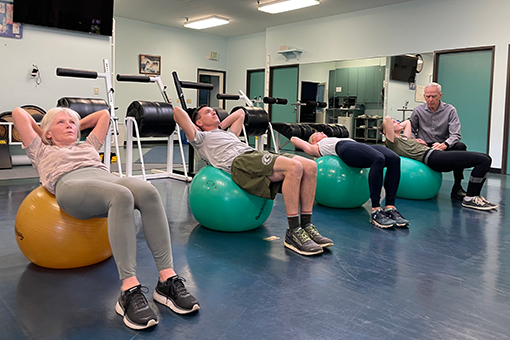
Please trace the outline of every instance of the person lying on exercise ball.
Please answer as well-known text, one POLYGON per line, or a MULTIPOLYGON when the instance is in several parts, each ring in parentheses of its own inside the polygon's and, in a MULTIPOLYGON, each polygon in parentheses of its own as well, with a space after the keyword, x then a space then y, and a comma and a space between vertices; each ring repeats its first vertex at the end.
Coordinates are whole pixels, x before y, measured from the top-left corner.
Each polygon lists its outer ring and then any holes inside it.
POLYGON ((260 152, 249 146, 238 138, 244 124, 245 112, 241 109, 232 113, 221 122, 215 110, 207 106, 199 106, 192 114, 191 119, 185 111, 178 107, 174 107, 174 119, 184 131, 190 143, 202 157, 215 167, 230 173, 234 182, 247 192, 256 196, 271 199, 275 197, 281 186, 289 226, 286 232, 284 246, 302 255, 313 255, 323 253, 323 247, 333 246, 333 241, 321 235, 311 221, 316 183, 317 167, 315 162, 304 157, 289 155, 280 155, 268 152, 260 152), (301 208, 301 219, 299 208, 301 208))
POLYGON ((498 205, 492 203, 480 195, 484 183, 491 166, 491 157, 486 154, 474 152, 454 150, 446 152, 429 147, 420 143, 411 137, 411 122, 407 120, 401 123, 389 116, 386 116, 379 130, 386 136, 386 146, 401 156, 410 158, 421 162, 425 164, 435 171, 440 172, 447 172, 469 168, 473 167, 469 181, 467 193, 462 202, 462 206, 469 208, 480 210, 494 210, 498 208, 498 205))
POLYGON ((411 223, 399 213, 395 206, 395 200, 400 178, 400 157, 392 151, 381 145, 369 145, 357 142, 349 138, 343 138, 329 137, 323 132, 315 132, 310 137, 308 142, 294 136, 290 138, 291 143, 296 147, 301 149, 307 154, 314 157, 329 156, 337 156, 346 164, 351 167, 362 168, 370 168, 369 175, 369 184, 370 196, 372 205, 370 222, 379 228, 406 227, 411 223), (380 202, 381 190, 383 186, 383 180, 386 192, 385 205, 384 211, 381 207, 380 202), (383 171, 385 167, 387 168, 386 175, 384 179, 383 171))
POLYGON ((174 270, 168 221, 161 198, 156 188, 151 184, 135 178, 125 177, 120 178, 110 173, 105 165, 101 163, 98 151, 101 147, 109 130, 110 116, 107 110, 98 111, 88 115, 82 119, 75 111, 67 108, 53 108, 46 113, 39 127, 31 116, 23 109, 18 107, 12 113, 14 125, 19 132, 28 156, 39 175, 42 186, 55 195, 60 208, 71 216, 80 219, 88 219, 107 215, 109 240, 122 284, 120 297, 115 308, 116 312, 122 316, 125 324, 132 329, 143 329, 156 325, 158 320, 142 291, 148 289, 141 286, 136 276, 136 265, 137 229, 135 225, 134 209, 138 209, 141 214, 144 235, 159 272, 159 280, 154 292, 154 300, 182 315, 199 309, 199 303, 187 290, 184 285, 185 280, 177 275, 174 270), (80 129, 94 128, 84 143, 77 144, 80 129))

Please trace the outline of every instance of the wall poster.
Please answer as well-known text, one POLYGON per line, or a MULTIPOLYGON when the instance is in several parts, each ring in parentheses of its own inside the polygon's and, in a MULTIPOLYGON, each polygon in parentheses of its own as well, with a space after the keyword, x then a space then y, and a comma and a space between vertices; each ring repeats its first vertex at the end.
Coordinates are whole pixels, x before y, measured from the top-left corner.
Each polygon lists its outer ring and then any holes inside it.
POLYGON ((22 37, 22 25, 18 23, 13 22, 13 2, 0 1, 0 37, 3 37, 21 39, 22 37))

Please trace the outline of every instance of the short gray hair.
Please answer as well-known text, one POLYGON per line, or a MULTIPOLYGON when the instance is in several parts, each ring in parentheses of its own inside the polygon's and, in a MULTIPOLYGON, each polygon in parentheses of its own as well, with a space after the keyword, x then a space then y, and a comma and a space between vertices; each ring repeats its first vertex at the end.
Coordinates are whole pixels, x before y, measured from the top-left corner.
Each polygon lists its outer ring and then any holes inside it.
POLYGON ((439 83, 435 82, 432 82, 428 84, 425 87, 425 89, 429 87, 433 87, 433 86, 438 88, 439 92, 442 93, 442 87, 439 83))
POLYGON ((51 109, 44 115, 40 125, 42 132, 41 140, 46 144, 51 145, 54 143, 52 141, 46 138, 46 133, 50 128, 55 118, 55 116, 61 112, 65 112, 74 121, 77 128, 77 140, 80 139, 80 115, 75 111, 69 108, 61 107, 56 107, 51 109))

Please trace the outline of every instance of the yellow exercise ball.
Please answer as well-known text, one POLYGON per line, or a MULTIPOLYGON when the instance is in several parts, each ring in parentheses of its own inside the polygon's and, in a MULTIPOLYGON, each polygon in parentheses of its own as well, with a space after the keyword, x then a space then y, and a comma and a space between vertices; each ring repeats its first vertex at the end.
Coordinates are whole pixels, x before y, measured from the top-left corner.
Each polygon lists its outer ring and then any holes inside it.
POLYGON ((42 267, 57 269, 65 269, 82 267, 98 263, 110 257, 112 253, 108 237, 107 218, 94 218, 86 220, 77 219, 69 215, 60 209, 53 194, 41 186, 31 192, 24 200, 20 206, 15 221, 15 232, 18 245, 22 253, 33 263, 42 267))

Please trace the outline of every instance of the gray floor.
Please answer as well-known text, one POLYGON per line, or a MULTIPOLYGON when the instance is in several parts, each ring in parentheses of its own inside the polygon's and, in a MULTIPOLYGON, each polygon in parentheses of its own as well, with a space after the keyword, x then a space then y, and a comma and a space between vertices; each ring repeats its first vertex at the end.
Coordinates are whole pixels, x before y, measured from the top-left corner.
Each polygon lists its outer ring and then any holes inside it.
MULTIPOLYGON (((384 339, 391 340, 428 339, 493 340, 510 339, 510 217, 506 210, 510 197, 509 176, 490 174, 482 194, 501 207, 498 212, 482 212, 465 209, 448 195, 453 183, 450 174, 445 174, 440 192, 434 199, 420 201, 397 199, 399 210, 412 222, 409 229, 380 230, 369 223, 369 205, 353 209, 334 209, 315 205, 313 220, 321 232, 334 240, 335 245, 318 257, 303 257, 283 248, 286 217, 282 197, 278 194, 269 219, 260 227, 249 232, 226 233, 209 230, 198 224, 191 213, 188 201, 189 183, 168 179, 151 181, 161 194, 168 215, 176 271, 186 278, 188 287, 201 302, 201 310, 193 315, 177 315, 161 305, 150 302, 159 314, 160 323, 151 330, 135 331, 127 328, 113 309, 120 290, 114 262, 111 258, 94 266, 68 270, 43 269, 30 263, 19 250, 13 228, 18 207, 29 192, 39 185, 36 178, 0 180, 0 256, 0 339, 304 339, 384 339)), ((138 276, 151 295, 158 275, 140 230, 138 237, 138 276)))

